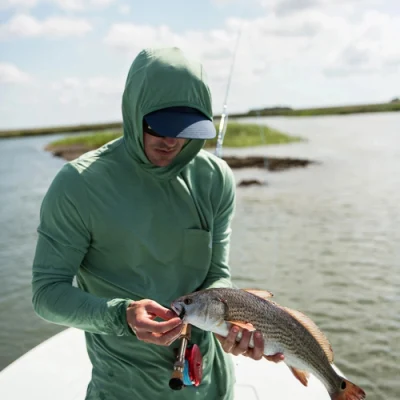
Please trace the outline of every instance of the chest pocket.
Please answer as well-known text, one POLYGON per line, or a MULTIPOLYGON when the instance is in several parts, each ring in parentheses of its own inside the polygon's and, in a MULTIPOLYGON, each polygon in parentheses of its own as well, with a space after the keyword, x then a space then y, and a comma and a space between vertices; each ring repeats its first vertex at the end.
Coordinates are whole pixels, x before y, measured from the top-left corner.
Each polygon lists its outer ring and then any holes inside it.
POLYGON ((204 270, 204 278, 208 271, 210 265, 212 253, 212 247, 211 232, 205 230, 197 229, 184 229, 183 252, 183 262, 186 267, 193 268, 197 270, 204 270))

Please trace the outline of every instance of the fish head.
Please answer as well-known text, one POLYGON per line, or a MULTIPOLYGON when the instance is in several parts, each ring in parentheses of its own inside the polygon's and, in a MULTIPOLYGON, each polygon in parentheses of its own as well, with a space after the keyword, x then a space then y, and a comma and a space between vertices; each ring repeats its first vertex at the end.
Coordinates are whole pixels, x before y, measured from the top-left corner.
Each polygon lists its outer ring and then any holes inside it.
POLYGON ((209 331, 213 331, 215 326, 223 323, 226 311, 226 306, 225 304, 218 295, 209 290, 210 291, 198 291, 178 298, 171 303, 172 310, 181 318, 183 322, 196 326, 201 329, 209 331))

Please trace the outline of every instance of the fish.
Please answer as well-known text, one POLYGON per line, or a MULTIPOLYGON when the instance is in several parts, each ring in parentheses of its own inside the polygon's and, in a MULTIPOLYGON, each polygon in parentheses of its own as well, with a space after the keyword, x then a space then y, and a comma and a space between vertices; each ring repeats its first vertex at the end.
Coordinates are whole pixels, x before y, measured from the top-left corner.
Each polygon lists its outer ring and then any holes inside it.
MULTIPOLYGON (((332 347, 326 336, 309 317, 301 312, 281 305, 271 300, 273 294, 267 290, 253 289, 223 288, 209 288, 184 295, 174 300, 171 304, 171 308, 181 319, 183 323, 192 325, 202 330, 212 332, 224 337, 228 335, 230 329, 234 324, 253 333, 248 346, 254 347, 253 335, 255 331, 261 332, 264 340, 264 358, 281 352, 284 356, 284 361, 292 373, 303 385, 307 387, 310 374, 318 378, 324 385, 332 400, 363 400, 367 397, 364 390, 338 374, 332 366, 334 358, 332 347)), ((236 340, 240 341, 241 335, 241 330, 236 340)))

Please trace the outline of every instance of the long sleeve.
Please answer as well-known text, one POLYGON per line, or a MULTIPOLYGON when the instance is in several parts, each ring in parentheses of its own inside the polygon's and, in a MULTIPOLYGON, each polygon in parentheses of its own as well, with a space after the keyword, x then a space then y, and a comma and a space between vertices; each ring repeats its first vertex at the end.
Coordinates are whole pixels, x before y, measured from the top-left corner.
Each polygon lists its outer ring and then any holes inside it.
POLYGON ((38 229, 38 240, 32 268, 32 301, 35 312, 42 318, 53 323, 80 329, 93 333, 103 334, 126 335, 132 334, 126 322, 126 309, 129 299, 107 299, 94 296, 72 285, 73 280, 91 244, 90 206, 85 187, 81 175, 71 166, 67 163, 57 175, 48 190, 43 200, 40 212, 40 221, 38 229))
POLYGON ((205 281, 200 289, 223 287, 232 287, 231 276, 229 264, 230 241, 231 233, 231 224, 235 210, 235 187, 236 189, 235 179, 232 171, 228 166, 224 170, 224 179, 222 184, 222 188, 217 188, 220 195, 213 226, 212 253, 210 268, 205 281))

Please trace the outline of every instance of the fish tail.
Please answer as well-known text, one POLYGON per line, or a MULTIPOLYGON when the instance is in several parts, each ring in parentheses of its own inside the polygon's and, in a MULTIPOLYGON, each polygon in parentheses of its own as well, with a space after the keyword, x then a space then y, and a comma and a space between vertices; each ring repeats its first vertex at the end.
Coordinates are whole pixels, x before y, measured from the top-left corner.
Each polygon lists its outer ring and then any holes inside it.
POLYGON ((331 394, 331 399, 334 400, 364 400, 366 397, 364 390, 359 387, 351 382, 343 378, 339 388, 335 393, 331 394))

